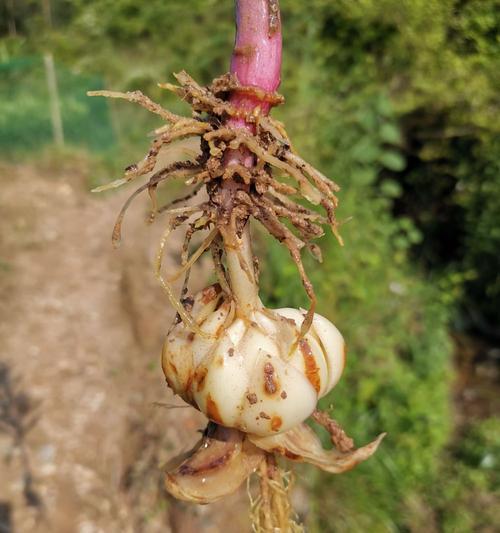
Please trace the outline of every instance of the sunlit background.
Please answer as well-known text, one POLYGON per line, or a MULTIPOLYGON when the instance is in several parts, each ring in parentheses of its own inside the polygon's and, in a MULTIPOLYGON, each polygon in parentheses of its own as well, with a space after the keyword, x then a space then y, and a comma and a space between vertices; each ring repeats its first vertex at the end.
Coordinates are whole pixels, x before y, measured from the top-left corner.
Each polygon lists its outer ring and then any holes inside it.
MULTIPOLYGON (((328 235, 320 241, 325 263, 306 262, 319 297, 319 311, 335 322, 348 342, 348 364, 342 381, 323 403, 361 445, 385 430, 389 434, 374 458, 343 476, 326 475, 307 467, 298 468, 294 505, 310 532, 495 532, 500 525, 500 423, 499 418, 500 302, 500 1, 492 0, 281 0, 284 35, 284 60, 281 89, 287 104, 273 113, 286 124, 297 151, 341 185, 339 217, 344 248, 328 235)), ((173 315, 153 277, 151 264, 163 221, 146 226, 147 199, 128 214, 122 249, 114 252, 109 239, 113 221, 128 191, 92 195, 90 189, 119 177, 124 167, 141 158, 148 148, 148 134, 161 123, 144 110, 127 103, 87 97, 85 91, 103 88, 125 91, 139 89, 175 112, 188 112, 188 107, 157 87, 183 68, 204 85, 227 69, 234 36, 232 0, 3 0, 0 6, 0 512, 0 532, 233 532, 249 530, 246 490, 219 504, 200 508, 173 502, 162 489, 162 467, 171 457, 193 445, 204 420, 167 391, 158 362, 162 339, 173 315)), ((262 298, 271 306, 308 306, 307 300, 289 254, 255 226, 256 249, 260 257, 262 298)), ((199 289, 211 276, 209 259, 199 263, 194 289, 199 289)), ((167 261, 174 266, 181 242, 173 240, 167 261)), ((182 190, 181 183, 163 191, 168 197, 182 190)))

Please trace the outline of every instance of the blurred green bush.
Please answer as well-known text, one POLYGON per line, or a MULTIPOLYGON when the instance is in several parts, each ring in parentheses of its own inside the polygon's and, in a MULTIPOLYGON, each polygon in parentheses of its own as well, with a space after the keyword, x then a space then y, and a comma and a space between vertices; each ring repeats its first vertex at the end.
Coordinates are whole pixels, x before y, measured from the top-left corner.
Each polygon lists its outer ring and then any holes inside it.
MULTIPOLYGON (((389 433, 376 456, 352 472, 338 477, 315 474, 311 487, 315 494, 315 517, 317 531, 390 531, 413 525, 407 516, 410 502, 425 500, 426 491, 436 483, 441 451, 450 437, 451 421, 448 395, 451 380, 450 343, 447 334, 447 308, 441 301, 437 287, 420 277, 408 262, 408 248, 422 237, 409 218, 394 219, 389 211, 393 197, 400 192, 397 182, 385 180, 374 186, 388 165, 404 165, 400 151, 391 144, 399 141, 397 122, 384 90, 370 94, 350 91, 335 109, 323 98, 317 114, 311 114, 308 130, 325 132, 331 146, 336 146, 336 156, 329 159, 327 153, 321 167, 342 183, 340 219, 353 218, 341 228, 346 245, 342 249, 331 234, 322 241, 324 263, 320 266, 308 260, 308 268, 319 296, 319 311, 333 320, 345 336, 348 346, 348 362, 343 380, 322 403, 326 408, 333 403, 332 414, 354 435, 359 444, 367 442, 382 430, 389 433), (328 108, 329 123, 318 128, 314 116, 322 117, 328 108)), ((271 241, 266 247, 268 256, 262 261, 263 292, 272 306, 308 305, 293 265, 279 245, 271 241)), ((322 134, 314 142, 323 143, 322 134)), ((311 146, 313 154, 320 151, 311 146)))

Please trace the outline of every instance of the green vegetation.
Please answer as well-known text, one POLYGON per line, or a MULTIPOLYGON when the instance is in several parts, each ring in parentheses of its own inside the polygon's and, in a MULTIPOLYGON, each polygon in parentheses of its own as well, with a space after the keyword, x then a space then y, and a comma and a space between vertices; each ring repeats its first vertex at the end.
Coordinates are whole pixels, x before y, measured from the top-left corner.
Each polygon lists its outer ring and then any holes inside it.
MULTIPOLYGON (((45 75, 43 58, 38 55, 19 58, 14 57, 0 64, 0 154, 5 157, 20 156, 28 150, 37 151, 53 142, 50 109, 47 104, 49 97, 45 75)), ((58 86, 65 139, 68 144, 87 148, 94 152, 100 152, 105 147, 114 146, 114 133, 112 129, 106 102, 98 99, 89 99, 86 95, 86 91, 102 87, 102 78, 96 76, 74 73, 60 65, 57 69, 58 86)))
MULTIPOLYGON (((320 311, 336 322, 349 344, 346 377, 324 403, 362 444, 382 430, 389 434, 377 456, 351 473, 336 477, 307 472, 307 482, 313 495, 311 524, 319 531, 377 532, 394 531, 492 531, 500 519, 495 510, 500 491, 498 473, 500 426, 498 418, 478 420, 454 429, 450 401, 453 378, 449 324, 498 340, 500 295, 498 206, 500 202, 500 6, 499 0, 283 0, 284 40, 283 92, 288 104, 275 112, 285 123, 299 151, 342 186, 339 217, 346 246, 341 249, 331 235, 323 239, 324 265, 307 262, 320 300, 320 311)), ((169 80, 170 72, 185 69, 203 83, 226 70, 233 34, 231 0, 150 1, 143 3, 130 0, 52 1, 53 27, 49 32, 35 4, 26 0, 16 8, 17 37, 9 27, 9 16, 0 16, 0 60, 5 64, 51 49, 57 63, 86 80, 104 79, 107 88, 126 90, 138 88, 177 111, 183 105, 158 90, 155 82, 169 80)), ((75 104, 70 110, 74 125, 90 120, 98 147, 115 151, 124 167, 148 145, 143 133, 155 124, 146 113, 115 102, 110 109, 113 131, 106 120, 75 104)), ((263 292, 272 306, 308 305, 292 263, 278 244, 260 239, 263 292)), ((19 128, 15 143, 31 150, 34 140, 28 134, 39 127, 45 109, 24 93, 13 94, 25 107, 5 111, 6 98, 0 106, 5 127, 19 128)), ((26 87, 44 84, 41 74, 35 81, 10 79, 26 87)))

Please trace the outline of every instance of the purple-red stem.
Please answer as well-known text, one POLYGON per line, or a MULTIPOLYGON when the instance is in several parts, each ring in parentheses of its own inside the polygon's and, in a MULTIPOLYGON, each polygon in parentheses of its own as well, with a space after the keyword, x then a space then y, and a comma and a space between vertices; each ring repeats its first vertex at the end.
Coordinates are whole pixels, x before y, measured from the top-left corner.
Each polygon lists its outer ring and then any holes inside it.
MULTIPOLYGON (((235 43, 231 59, 230 70, 242 85, 256 87, 270 93, 275 92, 279 86, 281 80, 282 38, 280 13, 278 0, 235 0, 236 16, 236 34, 235 43)), ((269 103, 261 100, 257 97, 235 91, 231 96, 230 100, 233 105, 247 111, 251 111, 259 107, 261 114, 267 115, 271 107, 269 103)), ((242 163, 248 167, 253 166, 253 157, 246 151, 236 151, 227 158, 226 163, 242 163)), ((254 131, 254 126, 243 119, 233 118, 228 120, 228 124, 234 127, 239 127, 254 131)))
MULTIPOLYGON (((236 0, 236 35, 230 70, 237 78, 241 85, 255 87, 269 93, 275 92, 280 84, 282 46, 281 25, 278 0, 236 0)), ((225 245, 228 271, 232 292, 237 304, 237 315, 250 316, 253 311, 261 305, 258 293, 258 283, 254 275, 253 258, 248 223, 240 239, 235 241, 235 235, 221 227, 221 231, 225 245)), ((231 103, 236 107, 251 112, 259 108, 262 115, 267 115, 272 107, 269 103, 245 92, 234 91, 230 98, 231 103)), ((244 147, 226 152, 225 165, 241 164, 249 168, 255 164, 253 155, 244 147)), ((231 205, 236 189, 247 186, 232 181, 223 183, 223 193, 226 197, 226 204, 231 205)), ((229 118, 227 124, 232 127, 243 128, 255 134, 255 126, 240 118, 229 118)))
MULTIPOLYGON (((278 0, 236 0, 236 38, 230 68, 231 73, 236 75, 241 85, 254 86, 271 93, 278 89, 280 82, 280 78, 282 51, 282 42, 281 25, 278 0)), ((267 114, 271 106, 255 97, 234 93, 230 99, 233 104, 247 110, 260 106, 262 114, 267 114)))

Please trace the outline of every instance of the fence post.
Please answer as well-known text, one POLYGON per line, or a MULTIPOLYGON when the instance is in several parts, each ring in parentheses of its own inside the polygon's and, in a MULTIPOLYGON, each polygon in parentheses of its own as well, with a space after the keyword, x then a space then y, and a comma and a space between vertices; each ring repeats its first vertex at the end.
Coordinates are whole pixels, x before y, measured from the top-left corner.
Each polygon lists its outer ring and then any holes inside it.
POLYGON ((52 53, 44 53, 44 60, 48 89, 49 93, 51 118, 54 141, 56 146, 60 147, 64 146, 64 136, 60 105, 54 61, 52 53))
POLYGON ((14 0, 7 0, 7 4, 6 5, 7 9, 8 23, 8 28, 9 36, 13 37, 17 37, 17 32, 15 15, 15 11, 14 0))

